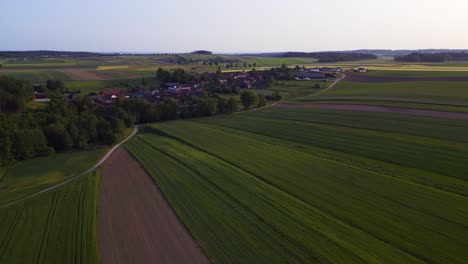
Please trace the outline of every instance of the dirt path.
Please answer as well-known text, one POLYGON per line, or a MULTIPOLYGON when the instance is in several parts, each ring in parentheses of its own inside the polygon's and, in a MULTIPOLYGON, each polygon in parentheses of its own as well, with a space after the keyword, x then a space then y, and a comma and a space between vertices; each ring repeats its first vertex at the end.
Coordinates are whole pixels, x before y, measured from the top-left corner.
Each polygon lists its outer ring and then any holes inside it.
POLYGON ((49 187, 38 192, 19 199, 6 204, 0 206, 0 209, 5 208, 18 203, 29 199, 39 195, 46 192, 53 190, 74 181, 82 177, 95 170, 109 158, 112 154, 115 151, 123 144, 138 133, 138 126, 135 126, 133 131, 129 136, 119 143, 113 147, 92 167, 86 171, 76 176, 64 181, 49 187))
POLYGON ((211 263, 202 250, 172 209, 152 178, 136 160, 124 149, 120 148, 103 164, 100 188, 99 207, 99 241, 102 264, 135 263, 211 263))
POLYGON ((365 111, 374 112, 395 113, 413 115, 433 117, 442 118, 453 119, 457 119, 468 120, 468 113, 447 112, 443 111, 425 110, 408 108, 388 107, 381 106, 359 105, 335 104, 278 104, 274 107, 295 109, 327 109, 348 110, 365 111))

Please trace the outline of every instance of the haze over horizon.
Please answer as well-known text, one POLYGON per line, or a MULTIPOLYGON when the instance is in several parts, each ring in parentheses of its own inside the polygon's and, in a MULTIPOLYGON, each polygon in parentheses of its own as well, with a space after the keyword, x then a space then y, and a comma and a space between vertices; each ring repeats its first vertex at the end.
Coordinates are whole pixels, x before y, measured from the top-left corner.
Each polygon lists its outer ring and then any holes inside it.
POLYGON ((119 0, 103 0, 96 2, 91 0, 73 1, 45 0, 41 1, 23 0, 8 0, 0 2, 1 15, 0 20, 0 50, 49 50, 105 52, 187 52, 200 49, 209 50, 219 53, 241 53, 295 51, 315 51, 373 49, 468 49, 468 38, 465 27, 468 23, 468 17, 464 14, 468 8, 468 2, 461 0, 448 0, 443 2, 434 0, 394 1, 390 2, 368 0, 315 2, 304 0, 296 0, 284 2, 260 0, 254 1, 241 0, 234 2, 223 2, 211 0, 189 1, 179 0, 167 1, 136 0, 131 2, 119 0))

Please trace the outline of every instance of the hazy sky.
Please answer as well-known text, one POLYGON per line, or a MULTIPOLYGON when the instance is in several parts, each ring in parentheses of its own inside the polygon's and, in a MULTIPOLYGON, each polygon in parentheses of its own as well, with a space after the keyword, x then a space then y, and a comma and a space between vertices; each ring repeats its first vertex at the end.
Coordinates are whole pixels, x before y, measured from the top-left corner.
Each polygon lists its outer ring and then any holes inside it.
POLYGON ((280 0, 134 0, 0 0, 0 50, 36 50, 40 49, 55 50, 157 52, 186 52, 198 49, 205 49, 217 52, 317 51, 322 50, 378 49, 462 48, 468 49, 468 0, 280 0))

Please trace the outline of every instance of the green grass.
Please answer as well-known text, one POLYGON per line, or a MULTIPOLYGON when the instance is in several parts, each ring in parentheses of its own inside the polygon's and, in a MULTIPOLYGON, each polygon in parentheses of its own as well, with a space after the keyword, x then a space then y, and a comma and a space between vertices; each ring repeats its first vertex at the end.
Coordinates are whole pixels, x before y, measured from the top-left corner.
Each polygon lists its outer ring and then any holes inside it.
POLYGON ((0 176, 3 172, 3 177, 0 177, 0 205, 16 200, 41 190, 84 172, 93 166, 105 153, 109 149, 104 148, 100 149, 82 152, 72 152, 37 158, 19 162, 9 166, 0 168, 0 176))
POLYGON ((88 81, 80 81, 66 82, 65 85, 66 88, 71 91, 75 91, 79 90, 83 94, 96 93, 97 95, 100 91, 105 90, 117 89, 120 90, 128 90, 128 87, 123 85, 131 84, 134 86, 141 86, 142 80, 143 78, 146 80, 148 88, 159 88, 161 84, 159 80, 153 77, 140 77, 142 78, 126 78, 115 80, 88 81))
POLYGON ((468 76, 468 71, 426 71, 396 70, 373 70, 366 73, 370 75, 387 76, 394 76, 415 77, 442 77, 463 76, 468 76))
POLYGON ((181 218, 209 256, 219 263, 301 263, 320 262, 343 263, 414 263, 423 262, 446 263, 462 263, 468 258, 466 236, 468 184, 466 180, 468 145, 464 142, 467 130, 464 124, 425 119, 399 119, 395 116, 349 116, 343 111, 344 118, 333 112, 325 113, 286 113, 265 110, 220 117, 165 123, 149 126, 126 146, 152 175, 181 218), (393 131, 393 127, 413 123, 414 127, 393 131), (435 131, 431 132, 412 133, 413 129, 419 130, 424 127, 435 131), (446 134, 456 132, 453 137, 457 142, 448 140, 446 134), (389 118, 387 123, 377 119, 389 118), (293 120, 297 116, 303 120, 293 120))
POLYGON ((30 81, 32 83, 45 83, 48 79, 67 81, 71 80, 71 77, 64 73, 63 72, 50 70, 51 71, 22 71, 12 72, 10 71, 0 72, 0 75, 3 75, 22 80, 30 81))
POLYGON ((76 181, 31 199, 7 208, 0 209, 0 263, 100 263, 97 233, 97 212, 99 173, 96 171, 76 181))
POLYGON ((439 111, 454 112, 468 113, 468 106, 461 106, 449 105, 432 103, 422 103, 407 101, 380 100, 353 99, 322 99, 315 97, 317 98, 299 98, 295 100, 287 103, 300 104, 306 104, 310 103, 317 104, 352 104, 361 105, 380 106, 395 107, 404 108, 419 109, 439 111))
POLYGON ((355 99, 378 100, 391 100, 398 101, 398 99, 405 100, 409 100, 415 102, 425 102, 443 104, 468 105, 468 83, 464 82, 408 82, 386 83, 365 83, 341 81, 332 89, 320 95, 320 98, 327 99, 355 99))

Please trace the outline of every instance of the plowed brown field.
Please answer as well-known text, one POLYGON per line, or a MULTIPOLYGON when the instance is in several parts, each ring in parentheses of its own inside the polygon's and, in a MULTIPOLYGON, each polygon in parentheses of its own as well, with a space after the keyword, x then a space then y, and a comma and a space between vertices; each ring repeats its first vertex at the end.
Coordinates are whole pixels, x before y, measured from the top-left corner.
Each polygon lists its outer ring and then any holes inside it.
POLYGON ((125 150, 120 148, 103 164, 100 188, 99 205, 99 241, 102 263, 107 264, 130 263, 209 263, 209 260, 184 225, 178 218, 174 211, 151 177, 139 163, 125 150))

